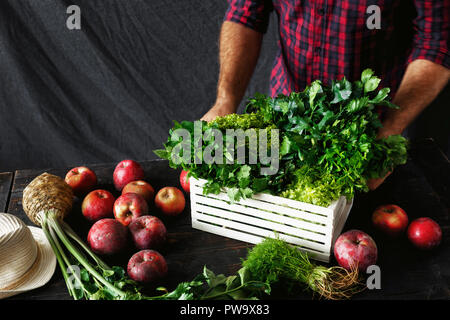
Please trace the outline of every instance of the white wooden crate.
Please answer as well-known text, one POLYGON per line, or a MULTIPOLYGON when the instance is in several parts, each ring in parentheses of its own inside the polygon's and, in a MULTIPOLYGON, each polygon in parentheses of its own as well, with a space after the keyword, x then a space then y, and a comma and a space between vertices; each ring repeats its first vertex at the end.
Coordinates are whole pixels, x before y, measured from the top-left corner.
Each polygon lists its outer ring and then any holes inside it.
POLYGON ((203 195, 203 186, 207 180, 198 180, 191 177, 190 182, 191 215, 193 228, 230 238, 250 243, 256 244, 268 237, 278 237, 291 244, 295 245, 301 250, 307 252, 312 259, 328 262, 332 253, 333 245, 343 228, 354 201, 348 202, 344 196, 327 207, 323 207, 267 194, 258 194, 248 199, 242 199, 238 202, 231 202, 226 193, 203 195))

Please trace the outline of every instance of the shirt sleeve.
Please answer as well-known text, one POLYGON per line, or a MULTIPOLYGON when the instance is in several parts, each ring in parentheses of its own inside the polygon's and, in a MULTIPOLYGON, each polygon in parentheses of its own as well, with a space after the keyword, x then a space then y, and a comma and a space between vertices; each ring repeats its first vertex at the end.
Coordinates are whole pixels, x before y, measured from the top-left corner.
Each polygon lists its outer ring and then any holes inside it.
POLYGON ((270 13, 273 9, 272 1, 264 0, 228 0, 229 5, 225 15, 224 21, 230 21, 242 24, 245 26, 257 31, 261 33, 266 33, 269 22, 269 17, 270 13))
POLYGON ((449 42, 450 18, 450 1, 446 0, 415 0, 415 6, 417 11, 417 15, 414 21, 415 32, 414 39, 414 46, 408 60, 408 62, 418 59, 425 59, 450 68, 449 42))

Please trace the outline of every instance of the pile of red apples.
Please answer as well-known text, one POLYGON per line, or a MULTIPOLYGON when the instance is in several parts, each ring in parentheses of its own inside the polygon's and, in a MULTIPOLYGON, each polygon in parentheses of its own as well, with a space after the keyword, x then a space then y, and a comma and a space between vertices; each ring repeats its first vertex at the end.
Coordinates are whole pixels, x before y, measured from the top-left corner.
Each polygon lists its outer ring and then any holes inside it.
MULTIPOLYGON (((149 212, 150 207, 154 204, 158 215, 175 217, 181 215, 185 208, 186 201, 183 191, 176 187, 170 186, 163 187, 155 195, 155 191, 151 184, 145 180, 145 173, 141 165, 133 160, 123 160, 116 165, 113 175, 114 188, 121 194, 116 199, 110 191, 102 189, 97 189, 97 177, 94 171, 84 166, 73 168, 66 174, 65 181, 73 190, 75 195, 82 199, 81 210, 82 214, 92 225, 88 233, 87 241, 92 250, 99 255, 111 256, 123 252, 131 240, 134 246, 138 251, 132 255, 127 265, 127 272, 131 279, 143 283, 149 283, 160 279, 167 275, 168 269, 165 258, 157 251, 163 246, 167 239, 167 230, 161 219, 149 212)), ((183 171, 180 176, 180 185, 186 193, 191 192, 187 172, 183 171)))

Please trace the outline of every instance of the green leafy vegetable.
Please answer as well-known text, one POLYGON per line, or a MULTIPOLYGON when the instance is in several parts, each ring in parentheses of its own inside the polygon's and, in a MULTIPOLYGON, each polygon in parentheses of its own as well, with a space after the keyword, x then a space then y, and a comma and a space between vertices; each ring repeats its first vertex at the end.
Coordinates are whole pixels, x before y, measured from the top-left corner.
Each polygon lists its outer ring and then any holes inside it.
MULTIPOLYGON (((179 142, 179 137, 173 134, 177 128, 185 128, 194 136, 194 124, 190 122, 175 122, 175 126, 169 133, 169 139, 164 145, 164 149, 154 151, 161 158, 168 159, 172 168, 181 167, 195 177, 208 180, 203 193, 218 193, 227 188, 230 199, 234 201, 251 196, 258 192, 265 192, 326 207, 341 196, 352 197, 358 192, 368 192, 367 181, 371 178, 382 177, 396 166, 405 163, 407 159, 407 142, 404 137, 397 135, 382 139, 377 139, 377 131, 382 127, 375 105, 398 108, 388 101, 389 87, 377 90, 380 81, 369 68, 362 72, 361 79, 352 83, 344 78, 325 86, 319 81, 315 81, 301 92, 293 92, 288 96, 282 95, 272 98, 258 93, 248 101, 245 114, 233 114, 217 118, 210 123, 202 122, 201 129, 202 134, 213 127, 225 133, 227 129, 264 129, 268 134, 267 148, 271 147, 271 129, 279 129, 279 170, 273 175, 261 174, 262 163, 250 163, 249 157, 252 153, 247 141, 244 143, 247 149, 245 163, 238 163, 230 148, 225 147, 222 164, 195 163, 195 156, 180 164, 175 163, 171 156, 175 147, 179 142)), ((194 152, 197 141, 193 138, 191 148, 197 159, 202 159, 206 146, 194 152)), ((235 141, 225 141, 225 145, 235 141)))
POLYGON ((271 286, 278 283, 286 286, 294 284, 305 287, 324 298, 331 299, 340 299, 349 298, 354 294, 362 289, 357 269, 348 271, 340 267, 327 267, 315 264, 310 261, 307 254, 279 239, 266 238, 266 239, 252 248, 243 262, 242 266, 247 269, 251 276, 251 279, 266 283, 271 286))
POLYGON ((226 276, 222 274, 217 275, 205 266, 202 273, 196 276, 193 281, 180 283, 172 292, 168 292, 165 288, 158 288, 158 290, 167 292, 160 296, 152 297, 146 299, 159 300, 212 300, 216 299, 223 300, 255 300, 263 294, 270 294, 270 285, 263 282, 251 279, 247 269, 243 266, 237 273, 237 275, 226 276))

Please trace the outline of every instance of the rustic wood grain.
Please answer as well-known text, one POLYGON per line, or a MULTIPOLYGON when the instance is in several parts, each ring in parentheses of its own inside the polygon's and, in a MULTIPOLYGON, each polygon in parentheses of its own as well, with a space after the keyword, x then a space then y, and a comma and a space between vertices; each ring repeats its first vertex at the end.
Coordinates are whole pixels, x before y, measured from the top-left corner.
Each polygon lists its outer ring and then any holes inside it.
POLYGON ((13 178, 13 173, 11 172, 6 172, 4 173, 0 173, 0 212, 4 212, 7 210, 7 206, 8 204, 10 191, 13 178))
MULTIPOLYGON (((353 299, 450 299, 450 234, 449 205, 450 197, 448 193, 450 164, 431 139, 414 143, 411 149, 408 163, 397 168, 381 187, 370 193, 357 195, 351 213, 343 231, 357 229, 363 230, 372 236, 378 245, 379 253, 378 264, 381 270, 381 290, 365 290, 353 299), (422 252, 412 247, 404 236, 398 239, 388 239, 374 230, 371 224, 371 214, 377 206, 393 202, 404 208, 411 220, 423 216, 433 217, 441 226, 443 231, 443 239, 440 247, 431 252, 422 252)), ((205 265, 216 273, 232 274, 240 268, 240 262, 252 245, 200 231, 191 228, 189 200, 181 216, 172 219, 162 218, 169 232, 169 241, 160 251, 165 256, 169 266, 169 276, 161 284, 172 290, 180 281, 190 280, 198 274, 205 265)), ((31 224, 23 212, 21 205, 21 194, 25 186, 35 177, 44 171, 64 177, 69 168, 41 170, 22 170, 15 173, 8 211, 22 218, 26 223, 31 224)), ((169 169, 167 161, 140 161, 145 171, 146 178, 157 190, 164 186, 179 186, 179 170, 169 169)), ((58 269, 49 283, 43 287, 10 299, 70 299, 60 272, 58 269)), ((99 187, 109 190, 117 196, 117 192, 112 188, 112 175, 115 164, 88 165, 98 174, 99 187)), ((70 216, 67 220, 82 237, 86 236, 90 225, 82 218, 78 199, 70 216)), ((268 299, 311 299, 310 295, 301 292, 288 296, 275 291, 268 299)), ((107 262, 124 266, 134 250, 130 249, 121 256, 107 262)), ((159 216, 155 209, 151 207, 151 214, 159 216)), ((330 264, 336 263, 333 259, 330 264)))

